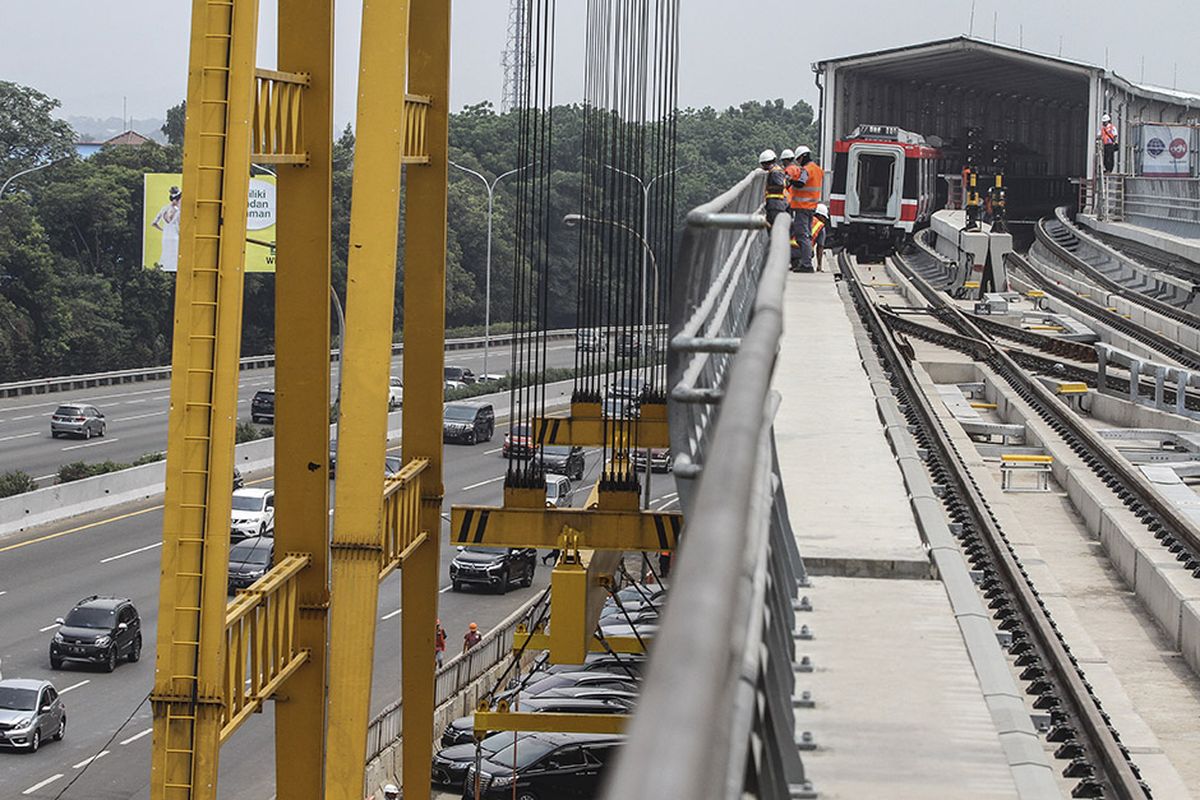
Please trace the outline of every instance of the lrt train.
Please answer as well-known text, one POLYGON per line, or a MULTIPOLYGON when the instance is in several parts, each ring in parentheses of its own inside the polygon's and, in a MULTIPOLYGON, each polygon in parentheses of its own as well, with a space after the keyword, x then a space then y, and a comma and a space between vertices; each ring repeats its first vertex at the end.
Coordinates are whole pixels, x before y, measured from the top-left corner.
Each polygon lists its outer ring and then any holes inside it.
POLYGON ((863 260, 876 260, 901 249, 913 232, 927 225, 938 205, 938 170, 941 154, 937 140, 932 144, 920 135, 891 126, 859 125, 847 138, 835 141, 829 204, 831 245, 843 247, 863 260))

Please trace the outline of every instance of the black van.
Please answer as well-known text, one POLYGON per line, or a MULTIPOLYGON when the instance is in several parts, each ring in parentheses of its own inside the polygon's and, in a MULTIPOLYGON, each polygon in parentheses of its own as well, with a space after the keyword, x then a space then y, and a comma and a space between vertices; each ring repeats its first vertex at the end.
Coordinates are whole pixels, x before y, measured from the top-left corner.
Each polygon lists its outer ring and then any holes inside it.
POLYGON ((446 404, 444 408, 443 435, 443 442, 459 442, 473 445, 481 441, 490 441, 494 435, 495 419, 492 403, 483 402, 459 401, 446 404))
MULTIPOLYGON (((622 735, 604 734, 532 733, 485 758, 481 763, 478 797, 488 800, 506 800, 511 797, 562 798, 597 798, 605 769, 611 764, 624 740, 622 735)), ((467 771, 462 797, 468 800, 476 797, 475 766, 471 765, 467 771)))

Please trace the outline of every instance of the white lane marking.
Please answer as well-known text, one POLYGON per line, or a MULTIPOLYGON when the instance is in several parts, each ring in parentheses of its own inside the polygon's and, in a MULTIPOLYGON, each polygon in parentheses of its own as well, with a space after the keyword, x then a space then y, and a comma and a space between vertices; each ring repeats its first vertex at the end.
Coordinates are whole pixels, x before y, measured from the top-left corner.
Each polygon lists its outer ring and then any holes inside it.
POLYGON ((47 632, 56 628, 59 627, 58 623, 54 623, 50 625, 39 629, 39 632, 42 633, 47 632))
POLYGON ((58 472, 36 477, 35 476, 34 480, 39 482, 48 479, 57 477, 58 472))
POLYGON ((64 777, 63 773, 59 773, 29 787, 22 792, 23 795, 29 795, 64 777))
POLYGON ((401 609, 397 609, 382 616, 380 620, 387 620, 393 618, 401 613, 401 609))
POLYGON ((118 743, 123 746, 127 745, 153 733, 153 728, 149 728, 118 743))
POLYGON ((104 564, 133 555, 148 551, 162 546, 162 542, 159 542, 149 545, 116 555, 101 559, 99 563, 104 564))
POLYGON ((61 448, 62 451, 66 451, 102 445, 119 441, 121 440, 118 438, 106 438, 98 441, 82 444, 65 447, 61 448))
POLYGON ((7 593, 6 589, 5 591, 0 591, 0 596, 7 594, 7 593))
POLYGON ((461 491, 468 491, 486 485, 505 480, 505 475, 502 475, 497 477, 489 479, 466 486, 462 487, 461 491))
MULTIPOLYGON (((381 621, 393 618, 401 613, 402 608, 399 608, 386 614, 381 617, 381 621)), ((438 593, 441 594, 451 590, 453 585, 447 585, 439 589, 438 593)))
POLYGON ((13 435, 2 437, 0 437, 0 441, 7 441, 17 439, 43 435, 43 431, 36 431, 23 434, 13 435))
MULTIPOLYGON (((98 400, 161 393, 165 396, 169 394, 169 388, 157 388, 135 392, 127 392, 111 395, 95 396, 90 398, 74 399, 64 399, 53 405, 70 405, 93 404, 98 400)), ((52 404, 46 403, 37 403, 28 405, 7 407, 6 411, 12 411, 39 408, 45 408, 52 404)))
POLYGON ((439 589, 439 594, 444 593, 451 590, 453 588, 451 584, 446 586, 439 589))
POLYGON ((67 693, 73 690, 81 687, 90 683, 90 679, 86 679, 63 689, 58 691, 60 695, 67 693))
POLYGON ((75 769, 79 769, 107 755, 111 751, 103 750, 102 751, 93 756, 91 756, 72 766, 75 769))
POLYGON ((147 402, 147 398, 140 398, 140 399, 124 401, 118 405, 133 404, 139 404, 147 402))
POLYGON ((491 455, 502 451, 503 447, 499 447, 488 450, 484 450, 484 454, 491 455))
POLYGON ((18 421, 35 418, 42 415, 34 414, 27 415, 12 417, 12 421, 18 421))
POLYGON ((166 410, 162 410, 164 411, 152 412, 114 419, 113 422, 122 422, 158 416, 165 415, 169 412, 166 410))

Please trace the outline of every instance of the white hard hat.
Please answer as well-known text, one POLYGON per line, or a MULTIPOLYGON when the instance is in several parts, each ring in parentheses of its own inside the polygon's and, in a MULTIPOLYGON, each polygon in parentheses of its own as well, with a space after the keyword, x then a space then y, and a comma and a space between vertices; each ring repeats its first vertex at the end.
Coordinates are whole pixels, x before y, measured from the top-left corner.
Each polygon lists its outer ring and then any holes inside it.
POLYGON ((775 152, 769 148, 761 152, 759 159, 759 164, 773 162, 777 159, 775 152))
POLYGON ((1102 115, 1101 120, 1102 122, 1106 123, 1111 122, 1111 118, 1109 114, 1108 115, 1107 113, 1102 115))
POLYGON ((400 789, 395 785, 389 783, 383 787, 383 791, 385 796, 390 795, 399 796, 400 789))
POLYGON ((790 149, 785 149, 778 155, 782 160, 793 159, 795 156, 794 152, 790 149))
POLYGON ((801 145, 795 151, 795 157, 798 158, 804 155, 810 155, 811 151, 809 147, 801 145))
POLYGON ((816 214, 827 217, 829 216, 828 208, 825 204, 821 203, 816 206, 816 214))

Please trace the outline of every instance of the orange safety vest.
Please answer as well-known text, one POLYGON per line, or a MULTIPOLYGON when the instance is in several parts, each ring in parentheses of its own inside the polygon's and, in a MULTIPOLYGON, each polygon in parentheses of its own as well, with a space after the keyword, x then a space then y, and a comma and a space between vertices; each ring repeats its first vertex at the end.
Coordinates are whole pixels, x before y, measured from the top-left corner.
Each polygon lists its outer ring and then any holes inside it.
MULTIPOLYGON (((791 189, 790 207, 794 209, 815 210, 821 199, 824 171, 816 162, 811 161, 801 169, 807 172, 808 178, 802 187, 791 189)), ((793 180, 799 180, 798 174, 793 180)))
POLYGON ((1114 124, 1110 122, 1103 125, 1100 132, 1102 143, 1106 145, 1116 144, 1117 140, 1117 130, 1114 124))

